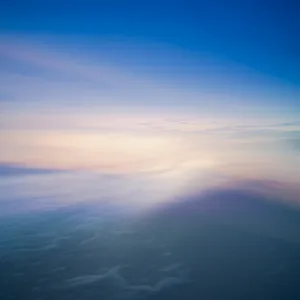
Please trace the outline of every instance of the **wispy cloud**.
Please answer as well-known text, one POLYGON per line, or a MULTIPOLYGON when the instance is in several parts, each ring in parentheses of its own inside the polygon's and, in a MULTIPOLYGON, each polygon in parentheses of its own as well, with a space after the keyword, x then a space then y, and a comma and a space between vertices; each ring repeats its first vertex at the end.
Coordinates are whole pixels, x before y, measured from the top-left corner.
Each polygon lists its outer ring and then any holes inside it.
POLYGON ((186 271, 181 274, 177 276, 168 276, 161 279, 154 285, 139 285, 131 284, 127 282, 120 272, 122 266, 115 266, 110 269, 106 272, 98 274, 90 275, 85 275, 72 278, 67 280, 63 288, 73 289, 78 287, 87 286, 97 285, 100 290, 102 285, 105 289, 105 290, 109 289, 107 298, 118 296, 125 299, 133 299, 131 298, 145 299, 153 294, 159 294, 159 293, 173 288, 178 285, 183 285, 190 282, 190 281, 187 275, 189 273, 186 271))
POLYGON ((48 48, 39 44, 30 44, 13 38, 2 41, 0 48, 0 52, 2 59, 12 61, 11 65, 18 64, 20 68, 9 67, 0 73, 1 79, 1 89, 8 94, 12 94, 16 97, 28 101, 42 101, 44 104, 51 101, 57 104, 70 103, 79 104, 83 102, 93 104, 124 106, 129 104, 142 106, 146 103, 171 103, 175 104, 181 98, 191 99, 200 96, 194 92, 184 91, 176 87, 171 87, 154 81, 149 78, 145 78, 116 66, 112 62, 108 63, 104 61, 95 61, 68 53, 57 52, 53 46, 48 48), (17 90, 12 89, 17 86, 17 90))
POLYGON ((50 169, 46 169, 32 168, 20 165, 12 164, 1 164, 0 162, 0 177, 16 176, 33 175, 51 174, 54 173, 61 172, 61 170, 50 169))
POLYGON ((212 170, 218 170, 241 176, 295 179, 299 173, 296 167, 297 157, 297 133, 300 127, 296 114, 292 116, 277 109, 272 110, 251 108, 247 97, 238 99, 231 93, 209 93, 197 88, 184 89, 180 84, 176 86, 155 78, 130 71, 122 66, 104 59, 80 55, 49 43, 44 43, 26 38, 1 36, 0 54, 5 66, 0 72, 0 91, 4 98, 0 102, 1 108, 0 117, 0 163, 21 164, 31 168, 99 170, 103 172, 119 173, 172 171, 175 177, 181 172, 183 178, 190 172, 212 170))

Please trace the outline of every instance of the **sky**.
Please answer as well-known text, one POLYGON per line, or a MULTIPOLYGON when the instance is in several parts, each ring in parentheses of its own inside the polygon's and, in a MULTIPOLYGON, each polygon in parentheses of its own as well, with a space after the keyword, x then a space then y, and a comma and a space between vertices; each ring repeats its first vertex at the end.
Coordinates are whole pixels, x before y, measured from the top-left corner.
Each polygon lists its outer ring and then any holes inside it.
POLYGON ((300 118, 300 84, 299 3, 294 1, 117 1, 5 1, 0 13, 0 163, 3 168, 21 166, 29 169, 62 170, 83 170, 118 175, 159 174, 157 181, 165 177, 177 185, 200 176, 205 184, 220 180, 219 176, 228 178, 268 180, 284 183, 291 192, 299 184, 300 118))

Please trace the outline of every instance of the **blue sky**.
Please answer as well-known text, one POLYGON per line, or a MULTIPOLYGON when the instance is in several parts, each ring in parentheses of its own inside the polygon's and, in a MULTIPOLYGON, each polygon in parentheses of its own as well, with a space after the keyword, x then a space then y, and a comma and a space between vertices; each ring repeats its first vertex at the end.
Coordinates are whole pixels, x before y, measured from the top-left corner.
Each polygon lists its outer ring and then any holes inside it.
POLYGON ((46 169, 96 170, 112 173, 167 172, 172 179, 182 183, 191 174, 207 171, 241 177, 281 180, 295 183, 300 176, 297 166, 299 159, 300 106, 299 21, 296 16, 300 5, 290 1, 212 1, 164 2, 120 1, 107 2, 71 1, 5 1, 0 14, 0 106, 0 141, 3 146, 0 153, 0 163, 46 169))
POLYGON ((236 62, 242 63, 260 72, 271 75, 295 84, 299 84, 299 21, 297 15, 299 8, 297 1, 210 1, 143 1, 64 1, 6 1, 1 10, 1 27, 3 32, 17 32, 37 34, 45 34, 85 38, 89 37, 115 39, 129 39, 157 43, 168 43, 188 50, 203 52, 236 62))
MULTIPOLYGON (((149 2, 133 1, 67 1, 6 1, 1 11, 0 23, 2 40, 8 37, 17 37, 20 41, 15 45, 21 53, 22 42, 28 45, 33 41, 58 51, 75 54, 81 58, 90 59, 90 63, 109 64, 124 68, 124 74, 130 72, 156 81, 169 90, 169 84, 190 91, 196 89, 215 94, 220 98, 219 103, 223 102, 230 103, 229 99, 222 100, 219 94, 233 94, 231 98, 245 99, 247 107, 263 102, 262 106, 274 109, 273 104, 294 114, 295 110, 299 111, 300 62, 298 53, 300 52, 298 38, 300 25, 296 15, 299 7, 295 2, 261 1, 180 1, 174 3, 170 1, 153 1, 149 2)), ((41 70, 25 61, 15 60, 4 55, 1 59, 1 65, 10 72, 16 70, 23 73, 44 75, 50 70, 41 70)), ((184 96, 184 101, 175 100, 165 102, 166 106, 188 106, 188 101, 194 107, 198 100, 194 100, 189 96, 184 96)), ((1 98, 16 98, 3 90, 1 98)), ((128 105, 137 105, 129 95, 128 105)), ((159 99, 160 106, 165 104, 159 99)), ((115 100, 117 106, 119 100, 115 100)))

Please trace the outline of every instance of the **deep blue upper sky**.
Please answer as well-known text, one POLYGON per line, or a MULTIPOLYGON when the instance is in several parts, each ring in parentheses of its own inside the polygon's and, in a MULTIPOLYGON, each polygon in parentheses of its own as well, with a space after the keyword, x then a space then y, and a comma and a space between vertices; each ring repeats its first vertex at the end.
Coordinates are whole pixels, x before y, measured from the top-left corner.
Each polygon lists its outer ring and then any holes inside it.
POLYGON ((185 49, 217 56, 229 61, 242 63, 264 74, 273 76, 297 86, 300 84, 300 44, 299 40, 300 32, 300 3, 296 1, 259 0, 247 1, 155 1, 69 1, 65 0, 43 1, 34 0, 28 1, 19 0, 11 1, 6 0, 1 6, 0 19, 0 26, 3 33, 46 34, 58 36, 121 38, 127 38, 145 40, 149 42, 162 42, 178 46, 185 49))

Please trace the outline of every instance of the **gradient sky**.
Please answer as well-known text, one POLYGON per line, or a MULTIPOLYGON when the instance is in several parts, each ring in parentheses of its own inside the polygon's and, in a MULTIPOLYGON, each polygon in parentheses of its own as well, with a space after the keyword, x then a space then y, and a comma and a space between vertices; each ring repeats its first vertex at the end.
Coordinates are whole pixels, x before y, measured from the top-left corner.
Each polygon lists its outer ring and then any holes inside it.
POLYGON ((98 170, 111 173, 168 172, 181 180, 188 173, 200 173, 208 170, 234 176, 285 181, 296 185, 300 177, 298 167, 300 146, 300 84, 299 5, 294 1, 160 1, 92 1, 6 1, 0 11, 0 58, 0 164, 23 165, 33 168, 98 170))

